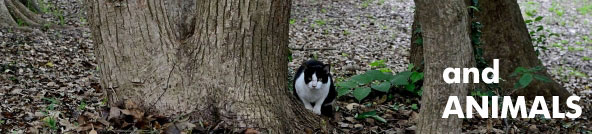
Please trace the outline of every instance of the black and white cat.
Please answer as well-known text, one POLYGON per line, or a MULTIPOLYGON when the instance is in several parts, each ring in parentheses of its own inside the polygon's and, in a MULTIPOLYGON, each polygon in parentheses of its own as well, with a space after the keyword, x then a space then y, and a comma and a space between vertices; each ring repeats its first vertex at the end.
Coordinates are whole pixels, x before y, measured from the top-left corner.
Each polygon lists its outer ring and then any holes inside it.
POLYGON ((333 113, 333 104, 335 100, 337 94, 334 86, 332 77, 330 73, 330 64, 323 64, 322 62, 314 60, 310 60, 303 63, 298 69, 294 77, 294 93, 303 103, 306 109, 308 109, 319 115, 323 115, 327 116, 332 117, 333 113))

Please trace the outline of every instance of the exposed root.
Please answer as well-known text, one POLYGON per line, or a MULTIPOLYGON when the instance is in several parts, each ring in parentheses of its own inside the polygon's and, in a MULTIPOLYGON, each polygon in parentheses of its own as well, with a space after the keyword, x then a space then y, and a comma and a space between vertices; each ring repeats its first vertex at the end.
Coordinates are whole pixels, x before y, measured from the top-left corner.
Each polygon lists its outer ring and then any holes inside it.
POLYGON ((21 3, 27 7, 34 12, 38 13, 42 11, 41 10, 36 1, 34 0, 20 0, 20 4, 21 3))
POLYGON ((6 5, 4 0, 0 0, 0 26, 17 26, 17 24, 15 20, 13 19, 9 12, 9 11, 5 5, 6 5))
MULTIPOLYGON (((74 27, 56 25, 46 21, 40 17, 39 17, 37 13, 33 12, 26 6, 20 1, 24 1, 27 2, 33 6, 37 5, 33 1, 25 0, 0 0, 4 4, 0 3, 0 6, 6 6, 4 7, 0 7, 0 13, 5 12, 9 12, 11 17, 0 15, 0 20, 4 20, 0 24, 0 26, 9 27, 15 27, 24 25, 30 27, 44 29, 50 28, 61 29, 71 29, 74 27), (2 11, 6 9, 8 11, 2 11)), ((32 31, 30 30, 23 30, 26 31, 32 31)), ((22 27, 17 29, 23 29, 22 27)))
POLYGON ((33 16, 37 16, 26 8, 26 7, 23 9, 24 6, 19 2, 14 0, 5 0, 5 3, 9 11, 13 17, 14 18, 15 18, 17 23, 24 23, 29 26, 37 27, 41 27, 44 26, 40 24, 46 24, 36 17, 31 17, 33 16))

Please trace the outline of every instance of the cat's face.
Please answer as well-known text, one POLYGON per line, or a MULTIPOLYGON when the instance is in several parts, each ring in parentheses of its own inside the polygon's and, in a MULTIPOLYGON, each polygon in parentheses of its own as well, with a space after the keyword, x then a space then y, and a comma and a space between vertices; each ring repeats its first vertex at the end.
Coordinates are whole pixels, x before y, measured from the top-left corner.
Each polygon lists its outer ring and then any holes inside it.
POLYGON ((321 89, 326 83, 327 85, 330 79, 329 76, 330 65, 324 65, 320 64, 322 65, 308 65, 304 71, 304 80, 308 88, 313 89, 321 89))

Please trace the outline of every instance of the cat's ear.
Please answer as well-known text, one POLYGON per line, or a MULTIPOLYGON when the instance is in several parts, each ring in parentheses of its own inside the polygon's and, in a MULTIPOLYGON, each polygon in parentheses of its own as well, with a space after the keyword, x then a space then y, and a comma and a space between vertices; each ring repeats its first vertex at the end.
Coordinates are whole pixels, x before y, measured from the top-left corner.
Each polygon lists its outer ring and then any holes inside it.
POLYGON ((323 70, 329 74, 330 72, 330 64, 325 64, 323 68, 323 70))

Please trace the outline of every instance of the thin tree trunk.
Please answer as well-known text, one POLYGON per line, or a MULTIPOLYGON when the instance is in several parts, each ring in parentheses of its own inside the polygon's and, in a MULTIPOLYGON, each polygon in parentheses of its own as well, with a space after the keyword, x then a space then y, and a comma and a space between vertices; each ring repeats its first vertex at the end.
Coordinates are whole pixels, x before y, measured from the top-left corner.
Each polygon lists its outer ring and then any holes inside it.
MULTIPOLYGON (((482 30, 482 38, 484 55, 483 56, 487 62, 491 64, 494 59, 500 59, 500 77, 506 81, 500 82, 501 87, 505 89, 513 89, 515 84, 519 78, 508 76, 518 67, 524 67, 529 68, 539 66, 545 68, 536 55, 528 30, 524 21, 517 1, 513 0, 502 0, 500 1, 479 1, 479 12, 475 12, 477 15, 476 21, 480 22, 485 26, 482 30)), ((532 99, 536 96, 544 96, 549 97, 554 95, 564 99, 571 95, 569 92, 555 81, 547 83, 535 80, 525 88, 519 90, 512 95, 526 96, 532 99)), ((549 78, 553 78, 548 74, 546 69, 539 72, 549 78)))
POLYGON ((423 56, 425 61, 424 68, 425 74, 424 89, 421 102, 421 107, 419 115, 416 133, 420 134, 445 133, 460 133, 462 129, 462 120, 455 116, 451 116, 448 118, 441 118, 449 96, 458 96, 461 104, 464 106, 466 96, 468 92, 469 84, 456 83, 452 84, 445 83, 442 79, 442 73, 447 67, 462 68, 473 67, 475 63, 469 37, 468 20, 468 15, 465 3, 461 0, 415 0, 418 13, 415 19, 421 24, 423 43, 423 56))
POLYGON ((288 23, 291 1, 253 0, 225 0, 168 1, 160 0, 99 1, 87 0, 90 25, 94 38, 101 75, 101 85, 108 91, 109 105, 115 106, 129 99, 154 112, 169 116, 188 114, 194 119, 212 124, 218 123, 223 127, 238 130, 245 128, 256 128, 262 131, 300 133, 305 129, 323 128, 320 119, 297 104, 286 88, 287 80, 287 73, 288 23))

